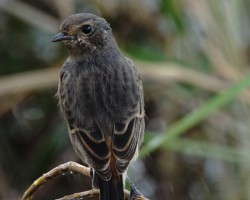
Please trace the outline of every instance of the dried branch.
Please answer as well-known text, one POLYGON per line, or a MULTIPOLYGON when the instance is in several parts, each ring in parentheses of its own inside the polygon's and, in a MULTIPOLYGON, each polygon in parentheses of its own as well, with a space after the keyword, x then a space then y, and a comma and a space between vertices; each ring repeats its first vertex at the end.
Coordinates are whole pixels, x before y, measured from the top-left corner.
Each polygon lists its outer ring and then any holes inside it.
POLYGON ((154 63, 139 61, 135 61, 135 65, 136 65, 141 76, 144 81, 152 80, 156 83, 161 84, 165 84, 171 82, 184 83, 189 84, 202 89, 212 92, 219 92, 227 88, 231 83, 225 81, 215 76, 206 74, 202 72, 195 70, 193 70, 186 66, 181 66, 180 64, 167 62, 169 63, 160 62, 156 62, 154 63))
MULTIPOLYGON (((52 179, 69 171, 70 172, 78 173, 88 177, 91 177, 89 168, 79 164, 75 162, 70 161, 70 162, 65 163, 58 166, 54 168, 50 171, 44 174, 36 180, 33 183, 25 192, 23 196, 19 199, 22 200, 30 200, 38 189, 42 187, 47 181, 52 179)), ((91 200, 99 200, 99 190, 91 189, 93 190, 86 191, 65 196, 56 200, 82 200, 86 199, 91 200)), ((129 199, 130 192, 126 190, 125 191, 125 200, 129 199)), ((139 196, 138 198, 137 196, 137 200, 149 200, 143 196, 139 196)))
MULTIPOLYGON (((99 200, 99 190, 95 190, 94 189, 86 191, 78 193, 77 193, 70 195, 65 196, 61 198, 55 200, 73 200, 71 199, 78 200, 82 200, 86 199, 91 200, 99 200)), ((129 191, 125 190, 125 200, 128 200, 129 198, 129 191)), ((146 198, 142 197, 141 200, 147 200, 146 198)))
POLYGON ((35 192, 49 180, 57 176, 62 175, 67 172, 69 171, 72 172, 79 173, 88 177, 90 177, 90 169, 77 163, 73 162, 68 162, 64 164, 62 164, 54 168, 50 171, 42 175, 41 177, 34 181, 32 185, 26 190, 24 194, 20 200, 26 200, 31 199, 35 192))
POLYGON ((0 78, 0 97, 11 95, 21 94, 48 88, 54 87, 57 85, 59 70, 60 69, 52 67, 47 69, 42 70, 38 70, 27 72, 20 73, 3 77, 0 78))
POLYGON ((42 70, 38 70, 29 72, 25 72, 7 76, 3 77, 0 78, 0 116, 1 116, 6 113, 10 110, 32 92, 41 90, 49 88, 56 87, 57 83, 57 78, 59 73, 59 69, 58 68, 50 67, 52 68, 42 70))
POLYGON ((59 21, 53 17, 43 12, 28 4, 18 0, 4 0, 0 1, 0 9, 2 9, 10 14, 15 16, 30 24, 43 30, 49 33, 55 33, 58 31, 59 21))
POLYGON ((55 200, 73 200, 71 199, 78 200, 86 200, 84 199, 93 200, 99 200, 99 190, 95 190, 94 189, 86 191, 78 193, 77 193, 70 195, 65 196, 61 198, 55 200))

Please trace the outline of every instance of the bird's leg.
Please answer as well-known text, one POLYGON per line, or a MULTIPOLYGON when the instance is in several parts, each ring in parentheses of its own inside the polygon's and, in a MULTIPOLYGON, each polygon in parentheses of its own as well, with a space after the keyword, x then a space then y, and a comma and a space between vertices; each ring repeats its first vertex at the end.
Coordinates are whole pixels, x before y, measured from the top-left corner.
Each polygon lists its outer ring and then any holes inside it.
POLYGON ((128 177, 127 177, 129 184, 131 188, 129 199, 130 200, 144 200, 144 198, 142 194, 141 193, 130 180, 128 177))
POLYGON ((92 179, 94 175, 94 172, 92 168, 90 168, 90 175, 92 179))

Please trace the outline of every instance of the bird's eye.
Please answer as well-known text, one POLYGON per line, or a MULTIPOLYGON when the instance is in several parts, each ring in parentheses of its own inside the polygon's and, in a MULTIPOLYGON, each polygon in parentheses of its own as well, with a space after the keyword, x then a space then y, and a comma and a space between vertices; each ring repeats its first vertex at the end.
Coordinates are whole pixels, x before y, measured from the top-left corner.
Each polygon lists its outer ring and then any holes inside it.
POLYGON ((93 27, 92 26, 87 24, 88 25, 83 25, 82 28, 82 32, 87 35, 91 33, 92 33, 93 29, 93 27))

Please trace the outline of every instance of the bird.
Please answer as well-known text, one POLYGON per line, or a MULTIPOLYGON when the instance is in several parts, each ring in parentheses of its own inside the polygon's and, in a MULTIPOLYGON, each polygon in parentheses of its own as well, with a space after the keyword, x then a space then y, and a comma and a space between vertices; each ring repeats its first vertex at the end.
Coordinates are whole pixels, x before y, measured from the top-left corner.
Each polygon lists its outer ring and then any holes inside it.
POLYGON ((145 125, 144 118, 145 114, 144 107, 144 99, 142 82, 132 61, 123 55, 118 46, 115 40, 109 23, 103 18, 90 13, 81 13, 71 15, 64 19, 60 26, 60 32, 52 38, 52 42, 63 42, 67 48, 69 56, 62 67, 59 75, 58 94, 60 108, 67 123, 69 136, 75 151, 82 161, 88 165, 92 171, 92 187, 100 190, 100 200, 124 200, 124 182, 126 178, 126 172, 131 161, 135 160, 138 154, 138 150, 143 141, 145 125))

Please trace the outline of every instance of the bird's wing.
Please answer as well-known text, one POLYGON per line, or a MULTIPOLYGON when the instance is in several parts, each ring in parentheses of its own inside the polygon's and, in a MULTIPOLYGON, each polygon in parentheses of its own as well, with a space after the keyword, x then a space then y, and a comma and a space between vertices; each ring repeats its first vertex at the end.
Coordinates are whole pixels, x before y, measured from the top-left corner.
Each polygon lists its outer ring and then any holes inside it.
POLYGON ((119 173, 123 173, 127 168, 129 164, 132 159, 137 157, 139 145, 140 145, 141 139, 144 132, 144 119, 141 117, 134 117, 126 124, 121 125, 121 123, 116 123, 115 126, 113 138, 113 152, 116 159, 115 167, 118 172, 119 173), (127 128, 122 132, 118 130, 123 126, 127 128))
POLYGON ((101 178, 105 180, 109 180, 110 179, 112 175, 111 170, 109 166, 110 156, 110 151, 104 138, 103 134, 99 128, 92 129, 88 130, 80 129, 76 128, 71 130, 70 133, 72 137, 71 139, 72 141, 75 145, 77 153, 80 154, 80 157, 85 159, 88 164, 93 168, 95 169, 95 170, 101 178))
POLYGON ((136 82, 140 98, 139 99, 136 107, 131 117, 127 119, 124 123, 118 122, 114 123, 113 143, 112 145, 113 153, 116 159, 116 164, 115 162, 116 169, 119 173, 123 173, 127 168, 129 164, 132 159, 137 157, 138 151, 139 146, 140 146, 143 139, 145 126, 144 121, 144 101, 142 84, 140 79, 134 66, 132 61, 126 58, 128 64, 132 69, 137 78, 136 77, 136 82))
POLYGON ((98 125, 94 123, 92 118, 87 116, 83 116, 82 112, 81 107, 85 107, 82 104, 84 99, 80 102, 76 97, 77 92, 76 89, 76 80, 66 69, 61 71, 60 77, 58 94, 59 98, 60 105, 65 118, 68 124, 69 134, 71 141, 76 152, 79 157, 91 167, 97 171, 99 176, 105 180, 109 180, 112 174, 110 169, 109 164, 110 151, 108 147, 102 131, 98 126, 98 125), (65 87, 68 85, 73 85, 70 87, 65 87))

